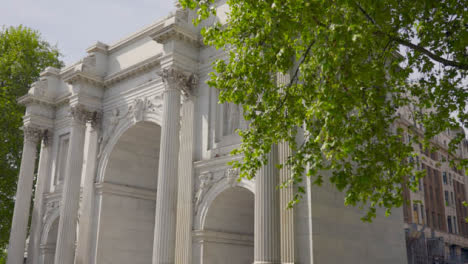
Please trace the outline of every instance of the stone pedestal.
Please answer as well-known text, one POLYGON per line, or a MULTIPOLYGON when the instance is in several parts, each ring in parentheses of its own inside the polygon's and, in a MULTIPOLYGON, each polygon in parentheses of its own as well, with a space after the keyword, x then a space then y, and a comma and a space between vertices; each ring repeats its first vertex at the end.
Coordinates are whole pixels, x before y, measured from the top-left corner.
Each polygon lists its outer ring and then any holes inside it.
POLYGON ((9 242, 7 264, 23 264, 24 262, 25 242, 27 234, 29 215, 33 183, 35 165, 37 150, 37 145, 41 135, 41 131, 39 129, 30 127, 25 127, 24 132, 24 141, 20 171, 18 179, 17 190, 9 242))
POLYGON ((52 149, 52 134, 47 130, 43 135, 40 153, 38 169, 38 174, 36 184, 34 203, 31 222, 31 229, 30 234, 27 264, 34 264, 39 263, 40 249, 40 238, 43 224, 42 221, 44 209, 43 206, 43 196, 45 188, 48 183, 50 175, 50 164, 52 149))
POLYGON ((180 118, 181 92, 176 74, 173 70, 166 70, 161 74, 166 87, 164 93, 162 126, 161 130, 160 153, 156 202, 155 222, 152 264, 174 264, 176 227, 177 195, 177 182, 179 150, 179 134, 180 118))
POLYGON ((70 126, 71 130, 69 148, 67 156, 66 171, 62 195, 62 204, 60 210, 60 217, 58 231, 57 244, 55 256, 55 263, 72 264, 74 259, 78 211, 79 206, 81 178, 83 162, 83 154, 86 126, 86 122, 91 114, 79 105, 71 108, 71 115, 72 117, 70 126))
POLYGON ((262 167, 255 180, 255 212, 254 235, 254 264, 272 264, 281 263, 280 240, 280 223, 279 200, 279 191, 277 187, 279 183, 278 171, 275 165, 278 163, 278 150, 275 144, 268 155, 268 164, 262 167))

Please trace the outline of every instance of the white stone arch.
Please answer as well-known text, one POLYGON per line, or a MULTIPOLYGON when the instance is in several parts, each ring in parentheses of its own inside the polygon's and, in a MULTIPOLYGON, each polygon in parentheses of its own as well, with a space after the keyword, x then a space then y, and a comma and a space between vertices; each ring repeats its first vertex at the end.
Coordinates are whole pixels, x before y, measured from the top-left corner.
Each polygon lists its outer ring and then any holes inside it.
POLYGON ((44 226, 43 227, 40 242, 41 246, 42 245, 47 243, 48 235, 52 226, 57 219, 59 218, 60 214, 60 210, 61 209, 57 208, 49 214, 44 222, 44 226))
MULTIPOLYGON (((50 244, 51 238, 51 230, 54 225, 57 225, 56 228, 58 228, 58 222, 60 217, 60 208, 58 207, 53 210, 54 211, 49 212, 45 219, 40 239, 40 252, 38 262, 40 264, 49 264, 54 263, 55 252, 56 241, 57 237, 54 238, 55 244, 50 244)), ((57 236, 57 229, 54 235, 57 236)))
MULTIPOLYGON (((111 133, 103 149, 98 167, 96 190, 96 214, 97 220, 94 224, 95 240, 93 247, 93 255, 97 263, 131 263, 148 263, 151 259, 154 222, 155 215, 156 185, 161 127, 161 112, 153 110, 137 111, 132 107, 128 112, 123 115, 115 126, 110 128, 111 133), (123 159, 132 166, 120 165, 123 159), (139 162, 144 162, 143 166, 138 166, 139 162), (138 158, 144 156, 143 160, 138 158)), ((146 102, 146 99, 138 99, 134 102, 146 102)))
POLYGON ((103 182, 105 173, 106 175, 106 170, 110 155, 116 144, 123 134, 129 129, 135 125, 140 122, 144 122, 144 121, 153 123, 159 126, 162 126, 162 118, 161 113, 157 112, 145 112, 142 119, 138 120, 131 116, 120 121, 117 125, 113 133, 110 137, 100 156, 96 180, 97 183, 103 182))
POLYGON ((211 264, 222 263, 229 258, 230 263, 253 263, 254 259, 254 212, 255 182, 243 179, 239 182, 227 172, 227 176, 215 182, 207 191, 202 199, 198 208, 198 212, 195 216, 193 240, 194 263, 211 264), (237 205, 238 197, 240 203, 237 205))
POLYGON ((252 192, 255 196, 255 185, 254 181, 250 180, 242 179, 238 183, 236 180, 233 184, 228 178, 223 178, 222 180, 216 183, 211 187, 203 198, 198 208, 194 223, 195 230, 200 230, 204 229, 206 217, 211 204, 216 198, 220 194, 226 190, 230 188, 237 187, 242 187, 252 192))

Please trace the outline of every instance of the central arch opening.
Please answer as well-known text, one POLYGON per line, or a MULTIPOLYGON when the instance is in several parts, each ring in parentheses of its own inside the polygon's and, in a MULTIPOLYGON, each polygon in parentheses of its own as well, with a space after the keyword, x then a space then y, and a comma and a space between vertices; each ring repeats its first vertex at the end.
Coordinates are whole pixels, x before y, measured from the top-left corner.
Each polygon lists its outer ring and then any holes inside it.
POLYGON ((219 263, 234 264, 253 264, 254 256, 253 238, 254 234, 254 194, 250 191, 242 187, 232 187, 220 193, 210 205, 205 219, 205 223, 203 229, 203 264, 215 264, 219 263))
POLYGON ((97 246, 97 263, 128 264, 126 263, 144 264, 151 263, 152 255, 154 228, 157 180, 161 128, 158 125, 150 122, 141 122, 134 125, 122 134, 113 148, 108 161, 102 184, 98 192, 101 196, 100 202, 101 206, 97 246))

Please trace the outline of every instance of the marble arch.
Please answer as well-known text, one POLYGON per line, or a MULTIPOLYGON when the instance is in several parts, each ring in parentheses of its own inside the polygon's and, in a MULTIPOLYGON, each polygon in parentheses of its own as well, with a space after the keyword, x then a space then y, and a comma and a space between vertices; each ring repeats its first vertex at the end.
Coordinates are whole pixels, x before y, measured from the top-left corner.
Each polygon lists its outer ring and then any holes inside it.
POLYGON ((201 203, 199 204, 194 222, 194 230, 203 230, 207 214, 211 204, 221 193, 228 189, 235 187, 240 187, 244 188, 248 190, 254 194, 255 192, 254 182, 243 179, 239 182, 232 183, 226 178, 214 184, 208 191, 205 195, 201 203))
MULTIPOLYGON (((151 112, 145 112, 144 116, 142 121, 138 121, 133 118, 128 117, 121 120, 115 125, 114 131, 109 137, 108 141, 105 146, 103 146, 100 154, 98 165, 96 181, 98 182, 102 182, 104 178, 105 172, 106 167, 109 160, 109 156, 111 153, 113 148, 120 138, 126 131, 139 122, 150 122, 160 126, 162 122, 161 117, 159 113, 151 112)), ((101 142, 103 139, 101 137, 101 142)))
MULTIPOLYGON (((288 263, 305 264, 313 262, 335 264, 406 263, 402 212, 395 210, 389 218, 379 217, 371 224, 361 223, 358 209, 343 207, 341 194, 327 186, 317 189, 304 181, 306 192, 303 200, 292 210, 285 210, 286 205, 293 197, 292 188, 278 189, 277 184, 289 178, 288 170, 279 171, 272 163, 285 161, 290 153, 287 145, 280 143, 268 154, 270 163, 262 167, 253 181, 236 181, 237 174, 228 164, 243 157, 228 154, 241 143, 238 135, 233 134, 233 128, 247 126, 238 110, 218 104, 218 91, 205 82, 215 60, 228 57, 226 53, 203 44, 199 28, 190 23, 196 14, 174 5, 174 12, 137 32, 111 45, 97 42, 86 50, 87 55, 79 61, 61 69, 47 67, 19 102, 25 105, 23 154, 8 252, 8 264, 24 264, 26 238, 31 242, 27 250, 27 264, 41 264, 41 245, 44 235, 51 226, 50 217, 58 218, 57 241, 51 263, 68 264, 98 264, 127 262, 161 264, 199 264, 203 251, 198 240, 206 222, 210 207, 219 195, 235 188, 243 188, 254 194, 254 209, 253 263, 258 264, 288 263), (140 165, 136 157, 140 151, 149 150, 159 152, 147 157, 146 164, 157 164, 157 168, 140 180, 129 168, 140 165), (39 162, 33 209, 31 230, 28 235, 28 221, 37 155, 39 162), (134 226, 143 227, 145 244, 139 244, 130 231, 134 226), (126 138, 128 146, 120 145, 127 132, 144 124, 154 129, 144 129, 126 138), (113 156, 118 148, 133 161, 119 164, 113 156), (54 211, 47 207, 51 197, 58 203, 54 211), (121 227, 125 230, 118 236, 121 227), (113 177, 107 178, 112 170, 113 177), (41 151, 37 153, 39 143, 41 151)), ((218 18, 211 21, 226 21, 227 1, 218 1, 218 18)), ((232 251, 225 255, 228 260, 232 251)))

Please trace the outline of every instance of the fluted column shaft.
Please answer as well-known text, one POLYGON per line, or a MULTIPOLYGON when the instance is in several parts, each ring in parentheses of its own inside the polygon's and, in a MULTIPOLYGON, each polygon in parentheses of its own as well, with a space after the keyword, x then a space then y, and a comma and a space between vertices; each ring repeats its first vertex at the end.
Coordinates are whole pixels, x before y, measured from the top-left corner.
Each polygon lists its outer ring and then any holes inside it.
POLYGON ((181 91, 171 83, 166 83, 166 89, 164 93, 162 126, 161 133, 160 153, 157 190, 154 237, 153 252, 153 264, 174 264, 176 226, 177 186, 178 163, 179 141, 180 104, 181 91))
POLYGON ((178 205, 176 233, 176 247, 175 264, 188 264, 192 263, 191 259, 192 255, 192 237, 193 201, 193 146, 194 108, 194 98, 192 97, 184 102, 182 109, 181 136, 181 141, 179 157, 179 164, 178 197, 177 201, 178 205))
POLYGON ((91 263, 91 248, 93 244, 92 237, 92 229, 95 195, 95 183, 98 143, 98 133, 97 126, 89 123, 86 130, 86 137, 85 141, 83 166, 82 177, 84 178, 83 191, 83 198, 82 205, 80 209, 80 215, 79 232, 77 240, 78 242, 75 259, 75 264, 86 264, 91 263))
POLYGON ((272 264, 281 263, 280 250, 280 223, 279 200, 279 191, 277 188, 279 181, 278 172, 276 165, 278 162, 278 153, 277 146, 273 145, 268 157, 268 164, 263 166, 256 178, 255 183, 255 212, 254 235, 254 264, 272 264))
MULTIPOLYGON (((288 208, 289 203, 293 198, 293 188, 292 183, 285 187, 280 189, 280 202, 281 236, 281 262, 284 264, 289 263, 294 263, 295 259, 294 247, 294 208, 288 208)), ((287 182, 291 179, 291 172, 290 167, 286 164, 289 156, 291 155, 291 150, 287 142, 281 142, 278 146, 278 155, 279 163, 283 164, 283 168, 279 171, 280 184, 287 182)))
POLYGON ((43 195, 49 178, 50 166, 50 162, 52 147, 52 134, 46 131, 42 140, 39 161, 38 170, 38 174, 36 184, 34 200, 34 204, 31 221, 31 227, 29 243, 28 256, 27 264, 35 264, 39 263, 40 253, 40 237, 42 229, 43 205, 43 195))
POLYGON ((37 145, 41 134, 40 130, 34 128, 26 127, 24 130, 24 142, 19 176, 17 186, 17 190, 9 242, 7 264, 23 264, 24 262, 25 242, 27 234, 30 206, 32 191, 36 157, 37 151, 37 145))
POLYGON ((59 225, 55 258, 55 263, 73 264, 74 259, 76 236, 77 219, 78 213, 80 194, 80 188, 83 160, 83 153, 86 125, 86 121, 89 113, 80 106, 76 106, 71 109, 71 131, 66 166, 66 171, 61 200, 59 225))

